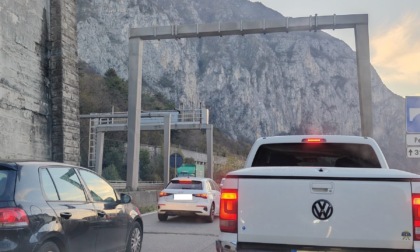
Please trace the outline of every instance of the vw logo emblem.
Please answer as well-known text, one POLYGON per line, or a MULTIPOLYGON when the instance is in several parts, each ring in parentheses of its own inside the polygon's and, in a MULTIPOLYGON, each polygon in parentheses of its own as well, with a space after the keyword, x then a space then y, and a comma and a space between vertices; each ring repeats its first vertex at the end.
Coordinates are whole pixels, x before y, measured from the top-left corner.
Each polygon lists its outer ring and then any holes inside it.
POLYGON ((329 218, 330 218, 333 213, 333 207, 329 201, 322 199, 314 202, 314 203, 312 206, 312 212, 315 217, 320 220, 325 220, 329 218))

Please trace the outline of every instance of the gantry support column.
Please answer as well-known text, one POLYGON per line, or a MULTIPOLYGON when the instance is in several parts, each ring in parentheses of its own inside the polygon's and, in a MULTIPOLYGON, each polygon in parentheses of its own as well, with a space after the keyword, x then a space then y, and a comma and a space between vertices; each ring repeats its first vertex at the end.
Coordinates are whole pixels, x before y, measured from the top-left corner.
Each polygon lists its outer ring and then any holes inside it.
POLYGON ((164 116, 164 151, 163 155, 164 161, 164 175, 163 182, 165 186, 169 183, 170 167, 170 148, 171 140, 170 142, 171 134, 171 115, 169 114, 164 116))
POLYGON ((142 66, 143 44, 142 40, 139 38, 129 38, 129 81, 128 104, 128 129, 127 168, 127 190, 137 190, 139 177, 139 160, 140 140, 141 98, 142 76, 142 66))
POLYGON ((371 73, 370 57, 369 44, 369 39, 368 24, 357 24, 355 27, 355 35, 356 55, 358 75, 359 101, 360 105, 361 125, 362 136, 373 137, 373 119, 372 104, 371 73))
POLYGON ((104 134, 106 133, 102 132, 96 131, 96 137, 95 156, 95 171, 100 175, 102 175, 103 158, 104 140, 104 134))
POLYGON ((206 140, 207 146, 207 165, 205 175, 205 177, 212 178, 213 178, 213 172, 214 174, 213 168, 214 170, 213 161, 213 125, 208 125, 206 132, 207 142, 206 140))

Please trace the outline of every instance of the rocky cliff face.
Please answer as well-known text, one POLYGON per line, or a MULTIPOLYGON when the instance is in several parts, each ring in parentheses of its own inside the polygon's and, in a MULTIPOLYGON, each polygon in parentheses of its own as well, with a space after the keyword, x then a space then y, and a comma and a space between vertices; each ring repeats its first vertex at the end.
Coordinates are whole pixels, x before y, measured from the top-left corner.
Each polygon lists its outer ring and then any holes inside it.
MULTIPOLYGON (((226 132, 235 139, 243 139, 251 142, 260 136, 280 134, 337 134, 360 135, 360 120, 355 53, 345 43, 322 32, 307 32, 255 35, 152 41, 144 42, 143 74, 144 84, 150 88, 165 95, 177 103, 190 104, 202 104, 210 110, 212 124, 226 132)), ((114 68, 122 77, 127 78, 128 68, 128 40, 130 28, 178 24, 211 23, 243 20, 276 19, 282 15, 257 3, 253 3, 246 0, 104 0, 78 0, 78 35, 79 57, 103 73, 109 68, 114 68)), ((374 109, 374 137, 384 150, 390 166, 415 172, 420 163, 405 158, 405 126, 404 99, 394 94, 385 87, 376 72, 372 67, 372 86, 374 109)))

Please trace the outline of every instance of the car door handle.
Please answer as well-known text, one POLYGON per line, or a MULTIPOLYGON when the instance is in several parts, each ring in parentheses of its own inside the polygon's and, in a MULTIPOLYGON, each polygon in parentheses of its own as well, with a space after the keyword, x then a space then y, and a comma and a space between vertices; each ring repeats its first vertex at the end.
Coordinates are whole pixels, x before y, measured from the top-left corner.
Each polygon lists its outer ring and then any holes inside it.
POLYGON ((106 215, 107 214, 103 211, 98 211, 97 213, 99 217, 105 217, 106 215))
POLYGON ((72 215, 71 213, 67 212, 64 212, 60 213, 60 216, 65 219, 69 219, 72 215))

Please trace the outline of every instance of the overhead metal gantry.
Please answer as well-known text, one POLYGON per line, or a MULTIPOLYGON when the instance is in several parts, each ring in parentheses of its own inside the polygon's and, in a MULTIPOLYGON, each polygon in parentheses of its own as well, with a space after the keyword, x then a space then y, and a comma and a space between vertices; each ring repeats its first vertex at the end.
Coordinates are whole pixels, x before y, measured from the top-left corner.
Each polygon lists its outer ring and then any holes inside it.
MULTIPOLYGON (((169 182, 170 142, 171 130, 206 130, 207 163, 214 161, 213 152, 213 125, 208 123, 209 117, 208 109, 193 109, 191 110, 161 111, 145 112, 141 113, 142 122, 141 123, 141 130, 164 130, 164 143, 162 155, 164 159, 164 168, 163 181, 165 185, 169 182)), ((104 141, 104 136, 105 132, 128 131, 127 121, 128 113, 93 113, 88 115, 81 115, 80 118, 85 119, 90 119, 88 159, 88 167, 94 168, 97 173, 102 174, 104 141)), ((212 168, 207 175, 213 177, 213 170, 212 168)))
MULTIPOLYGON (((246 21, 206 24, 160 26, 141 28, 134 28, 130 29, 129 45, 129 88, 128 121, 128 147, 127 162, 128 166, 127 177, 127 186, 133 188, 137 188, 137 180, 139 169, 140 118, 136 116, 141 112, 141 106, 142 69, 143 47, 143 41, 148 40, 175 39, 199 37, 256 34, 261 34, 281 32, 306 31, 315 31, 325 29, 354 29, 355 33, 359 96, 362 136, 372 136, 373 131, 372 110, 372 99, 369 42, 368 21, 368 14, 358 14, 356 15, 347 15, 315 16, 291 18, 287 17, 274 20, 246 21)), ((209 171, 213 164, 208 162, 207 169, 209 171)))

